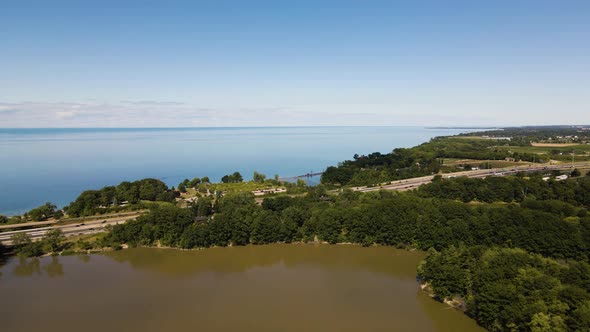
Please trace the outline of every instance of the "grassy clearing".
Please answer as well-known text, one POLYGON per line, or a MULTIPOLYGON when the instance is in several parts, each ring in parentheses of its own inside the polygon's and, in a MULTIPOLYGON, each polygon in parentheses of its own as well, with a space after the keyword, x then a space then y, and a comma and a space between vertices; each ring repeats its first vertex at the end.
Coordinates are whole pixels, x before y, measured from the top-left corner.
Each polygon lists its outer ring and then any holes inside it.
POLYGON ((496 202, 490 203, 478 201, 471 201, 465 204, 472 206, 491 206, 500 207, 512 204, 514 204, 515 203, 501 202, 496 202))
POLYGON ((96 241, 106 236, 106 233, 96 233, 94 234, 75 235, 73 236, 67 237, 65 242, 74 243, 74 244, 79 241, 86 241, 91 243, 96 241))
POLYGON ((157 201, 143 201, 141 202, 147 205, 145 206, 151 207, 149 208, 157 206, 160 207, 173 206, 176 204, 171 202, 157 201))
POLYGON ((552 151, 558 151, 565 154, 575 151, 576 155, 581 154, 585 154, 590 152, 590 144, 578 144, 572 145, 559 147, 541 146, 498 146, 495 148, 509 150, 514 152, 525 153, 548 154, 552 151))
POLYGON ((205 185, 201 184, 197 189, 193 188, 187 188, 187 192, 182 194, 182 198, 188 198, 197 196, 206 195, 206 193, 199 191, 206 189, 212 194, 218 191, 221 191, 229 193, 238 192, 250 192, 258 190, 266 190, 276 188, 284 188, 284 186, 279 186, 269 182, 269 181, 262 183, 258 182, 248 181, 249 182, 231 183, 217 183, 205 185))
POLYGON ((455 158, 438 158, 439 162, 441 159, 445 165, 448 164, 455 163, 468 160, 472 160, 473 159, 455 158))
POLYGON ((528 165, 532 163, 528 162, 516 162, 501 160, 489 160, 467 159, 462 159, 444 158, 443 162, 443 166, 451 167, 468 164, 469 165, 478 167, 482 164, 488 164, 493 168, 499 168, 517 166, 528 165))
POLYGON ((473 136, 451 136, 453 137, 449 137, 449 139, 471 140, 477 140, 496 141, 504 141, 508 142, 508 140, 500 138, 493 137, 473 136))
POLYGON ((569 147, 579 145, 581 144, 575 143, 531 143, 532 146, 537 147, 569 147))
POLYGON ((90 234, 80 235, 76 235, 67 237, 63 244, 65 249, 62 255, 69 255, 74 254, 85 253, 89 250, 94 250, 97 248, 102 247, 97 243, 107 235, 106 231, 101 233, 90 234))
POLYGON ((249 182, 243 182, 239 183, 223 183, 213 184, 210 186, 210 190, 219 191, 235 192, 242 191, 252 191, 264 189, 270 189, 280 187, 269 183, 249 182))
POLYGON ((457 136, 453 137, 449 137, 454 139, 469 140, 482 140, 486 139, 487 140, 489 138, 485 138, 480 136, 457 136))

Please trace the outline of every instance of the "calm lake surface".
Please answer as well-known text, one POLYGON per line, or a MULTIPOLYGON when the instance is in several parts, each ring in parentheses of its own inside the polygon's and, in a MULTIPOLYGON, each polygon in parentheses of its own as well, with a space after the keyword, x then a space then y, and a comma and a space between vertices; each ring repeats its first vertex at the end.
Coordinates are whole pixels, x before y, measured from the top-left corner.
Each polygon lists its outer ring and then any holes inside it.
POLYGON ((137 248, 101 255, 54 257, 35 259, 11 258, 0 270, 0 326, 3 331, 184 331, 190 330, 219 331, 484 331, 470 319, 461 313, 431 299, 419 290, 415 277, 417 264, 426 254, 422 252, 409 252, 386 247, 365 248, 345 245, 276 245, 208 249, 195 251, 137 248))
POLYGON ((11 215, 20 214, 49 201, 61 207, 74 200, 83 190, 100 188, 106 185, 115 185, 123 181, 149 177, 161 179, 171 186, 175 186, 185 178, 209 176, 212 181, 219 181, 222 176, 237 171, 241 172, 245 179, 250 179, 255 170, 272 177, 276 174, 287 177, 323 171, 326 167, 351 158, 355 153, 366 154, 377 151, 387 153, 398 147, 410 147, 426 141, 435 136, 458 134, 469 130, 449 129, 429 129, 418 127, 292 127, 288 128, 186 128, 164 129, 0 129, 0 214, 11 215))

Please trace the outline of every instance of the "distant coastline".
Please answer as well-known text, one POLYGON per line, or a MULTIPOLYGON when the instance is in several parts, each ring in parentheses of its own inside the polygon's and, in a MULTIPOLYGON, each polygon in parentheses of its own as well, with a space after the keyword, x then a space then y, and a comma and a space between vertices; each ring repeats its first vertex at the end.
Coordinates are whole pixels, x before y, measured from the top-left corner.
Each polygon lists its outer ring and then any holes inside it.
POLYGON ((464 127, 459 126, 455 127, 455 126, 450 127, 446 126, 435 126, 433 127, 424 127, 425 129, 446 130, 503 130, 503 128, 501 127, 478 127, 474 126, 464 127))
POLYGON ((457 134, 463 130, 428 130, 423 127, 398 127, 270 127, 248 128, 229 127, 201 128, 56 128, 0 129, 0 139, 5 160, 19 160, 20 167, 14 167, 15 163, 6 163, 0 167, 0 185, 5 190, 0 193, 0 214, 9 215, 21 214, 48 201, 61 207, 67 205, 84 190, 145 178, 155 178, 164 180, 168 186, 175 186, 185 178, 197 174, 210 177, 212 181, 219 181, 223 175, 238 171, 242 174, 252 174, 255 170, 273 177, 276 173, 283 177, 320 172, 342 160, 351 159, 355 153, 389 152, 394 148, 408 148, 426 142, 433 137, 457 134))

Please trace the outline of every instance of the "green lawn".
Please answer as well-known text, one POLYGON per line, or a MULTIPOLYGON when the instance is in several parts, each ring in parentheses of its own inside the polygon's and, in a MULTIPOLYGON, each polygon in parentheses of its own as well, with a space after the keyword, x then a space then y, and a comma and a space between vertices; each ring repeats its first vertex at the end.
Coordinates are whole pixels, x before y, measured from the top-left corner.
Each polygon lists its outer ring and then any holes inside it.
POLYGON ((443 158, 444 162, 443 167, 455 167, 459 165, 463 165, 468 164, 472 166, 479 167, 479 165, 489 163, 492 168, 498 168, 515 166, 531 164, 528 162, 514 162, 502 160, 485 160, 467 159, 447 158, 443 158))
POLYGON ((208 187, 210 191, 214 192, 217 191, 235 192, 252 191, 264 189, 278 188, 280 186, 275 186, 269 183, 263 183, 248 181, 250 182, 230 183, 218 183, 212 184, 208 187))

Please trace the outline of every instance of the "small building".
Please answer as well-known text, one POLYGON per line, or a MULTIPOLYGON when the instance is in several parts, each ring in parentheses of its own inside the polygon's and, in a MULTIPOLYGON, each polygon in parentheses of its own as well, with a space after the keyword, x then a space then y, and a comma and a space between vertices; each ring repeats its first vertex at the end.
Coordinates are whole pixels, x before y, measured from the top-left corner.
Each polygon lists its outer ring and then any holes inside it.
POLYGON ((274 194, 287 192, 287 189, 285 188, 271 188, 269 189, 263 189, 252 191, 252 193, 256 196, 260 196, 268 194, 274 194))
POLYGON ((568 179, 568 175, 563 174, 565 175, 560 175, 555 177, 555 180, 558 181, 564 180, 568 179))

